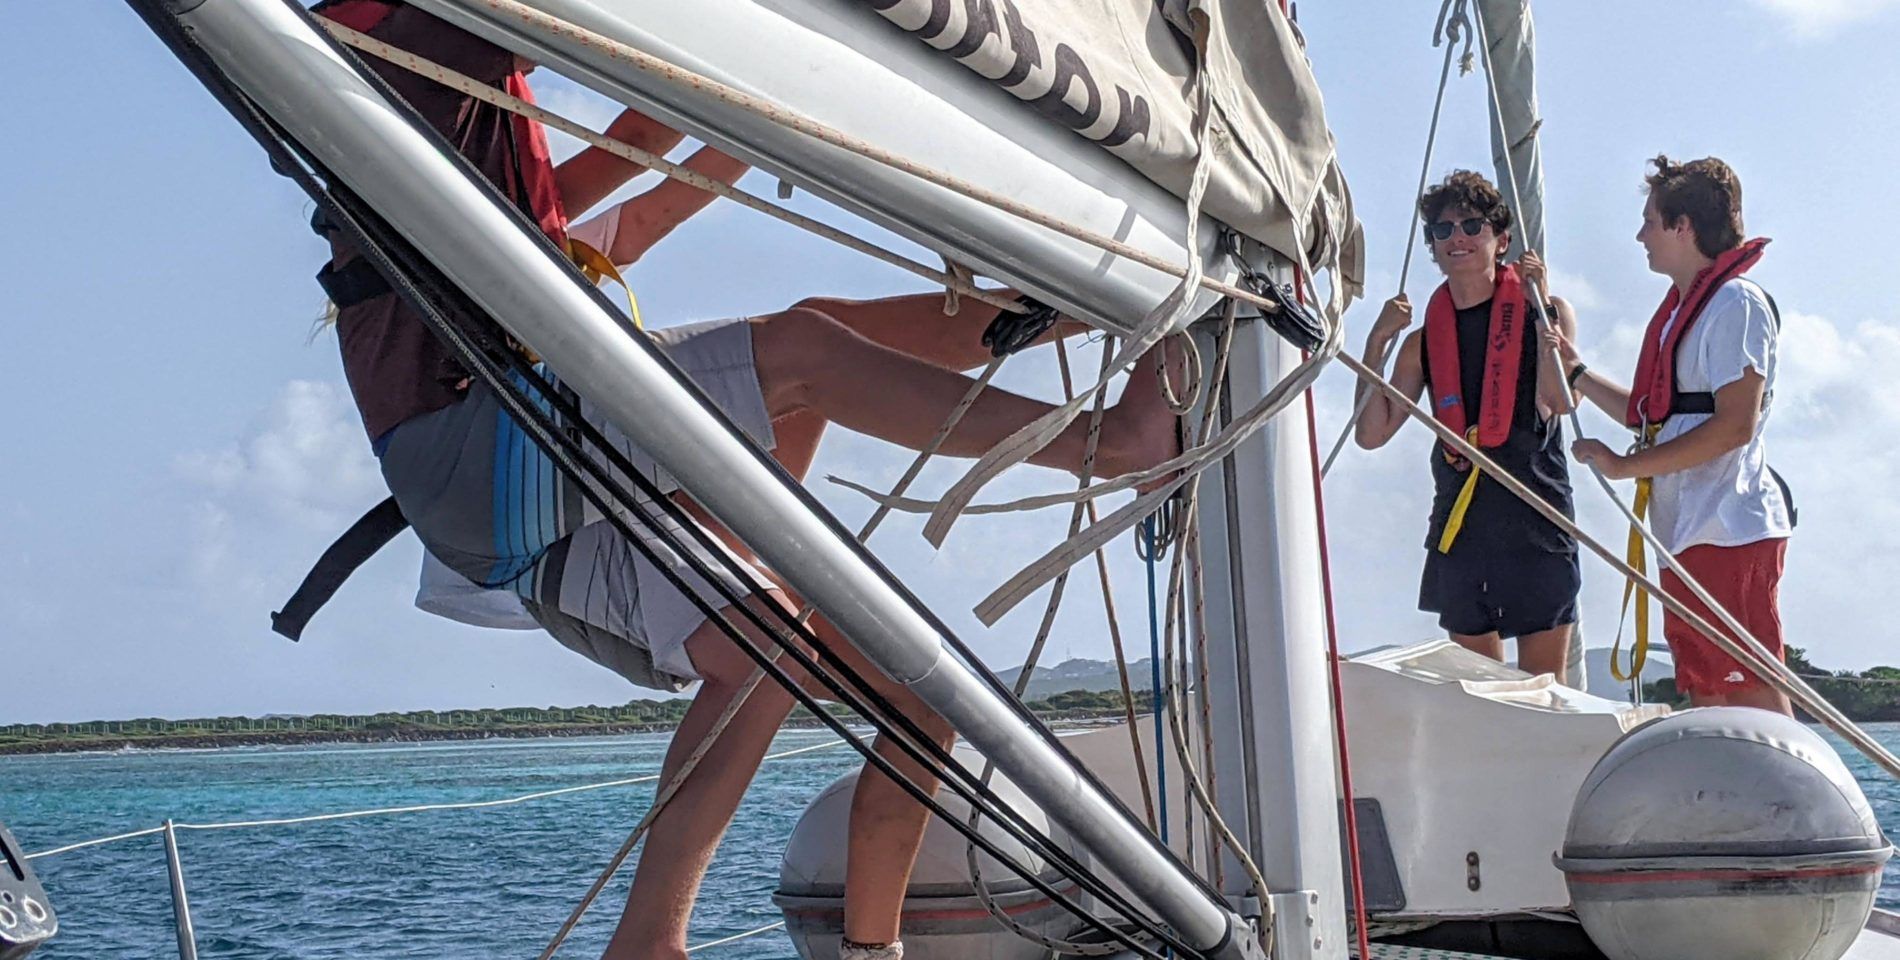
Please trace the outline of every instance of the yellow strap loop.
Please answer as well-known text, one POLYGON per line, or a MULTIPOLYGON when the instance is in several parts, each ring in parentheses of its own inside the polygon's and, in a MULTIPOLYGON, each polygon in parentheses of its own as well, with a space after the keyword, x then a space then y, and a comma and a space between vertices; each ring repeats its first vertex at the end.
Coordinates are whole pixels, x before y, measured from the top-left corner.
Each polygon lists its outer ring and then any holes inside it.
POLYGON ((605 254, 583 241, 570 237, 568 241, 568 255, 589 281, 596 284, 604 277, 611 279, 625 290, 630 310, 630 318, 637 329, 645 330, 635 295, 630 286, 616 266, 605 254))
MULTIPOLYGON (((1437 547, 1439 553, 1444 554, 1448 553, 1453 543, 1461 530, 1474 495, 1477 484, 1482 472, 1473 464, 1467 463, 1468 475, 1449 513, 1437 547)), ((1466 433, 1466 439, 1473 444, 1477 444, 1478 430, 1477 426, 1471 426, 1466 433)))
MULTIPOLYGON (((1619 617, 1619 627, 1610 658, 1610 671, 1618 682, 1627 682, 1640 676, 1645 666, 1650 643, 1649 592, 1641 587, 1632 579, 1625 582, 1619 617), (1630 655, 1630 668, 1626 671, 1620 667, 1620 653, 1625 621, 1629 611, 1632 594, 1635 598, 1635 638, 1630 655)), ((1628 564, 1640 574, 1646 574, 1646 545, 1639 526, 1633 523, 1628 534, 1626 557, 1628 564)), ((1639 522, 1645 519, 1652 493, 1653 477, 1638 478, 1632 512, 1639 522)), ((1642 447, 1653 444, 1660 430, 1660 424, 1646 426, 1642 436, 1642 447)))

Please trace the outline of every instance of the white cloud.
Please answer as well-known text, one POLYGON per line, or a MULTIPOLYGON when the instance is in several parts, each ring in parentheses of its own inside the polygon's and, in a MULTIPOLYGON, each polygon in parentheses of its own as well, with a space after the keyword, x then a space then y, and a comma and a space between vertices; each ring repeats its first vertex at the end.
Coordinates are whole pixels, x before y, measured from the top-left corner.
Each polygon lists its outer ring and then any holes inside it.
POLYGON ((246 437, 220 449, 181 454, 174 463, 178 476, 201 487, 223 508, 319 527, 347 520, 382 496, 382 482, 348 391, 338 383, 298 380, 286 384, 246 437))
POLYGON ((221 448, 183 453, 173 460, 174 474, 188 486, 187 500, 180 515, 185 525, 181 570, 189 584, 213 588, 224 596, 266 593, 279 588, 287 568, 314 559, 322 545, 387 494, 347 389, 338 383, 297 380, 286 383, 245 436, 221 448))
POLYGON ((1800 38, 1815 39, 1832 36, 1846 26, 1875 18, 1889 11, 1900 7, 1900 0, 1753 0, 1756 6, 1778 17, 1800 38))
POLYGON ((1571 272, 1557 267, 1550 267, 1550 284, 1554 295, 1569 301, 1578 310, 1591 310, 1603 307, 1606 301, 1603 295, 1587 278, 1584 274, 1571 272))

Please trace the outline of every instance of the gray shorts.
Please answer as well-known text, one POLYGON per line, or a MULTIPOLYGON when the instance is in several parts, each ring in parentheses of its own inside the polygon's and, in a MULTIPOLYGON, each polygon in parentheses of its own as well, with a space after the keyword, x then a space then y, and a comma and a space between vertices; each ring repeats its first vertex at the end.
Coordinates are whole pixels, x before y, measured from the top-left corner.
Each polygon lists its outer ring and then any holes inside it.
MULTIPOLYGON (((618 531, 512 420, 491 390, 477 382, 459 404, 405 421, 388 435, 380 462, 387 485, 428 550, 452 569, 480 586, 515 591, 531 615, 561 643, 640 685, 672 692, 699 678, 684 645, 705 619, 705 615, 618 531)), ((753 440, 769 450, 776 442, 754 364, 750 324, 742 318, 676 326, 651 333, 658 347, 753 440)), ((678 489, 678 483, 583 398, 580 414, 664 493, 678 489)), ((628 516, 644 543, 716 609, 725 604, 679 555, 628 516)), ((718 559, 693 546, 698 558, 741 595, 771 585, 754 567, 740 564, 755 582, 746 583, 727 572, 718 559)), ((690 544, 690 537, 675 527, 676 538, 690 544)), ((618 483, 631 487, 616 469, 618 483)))

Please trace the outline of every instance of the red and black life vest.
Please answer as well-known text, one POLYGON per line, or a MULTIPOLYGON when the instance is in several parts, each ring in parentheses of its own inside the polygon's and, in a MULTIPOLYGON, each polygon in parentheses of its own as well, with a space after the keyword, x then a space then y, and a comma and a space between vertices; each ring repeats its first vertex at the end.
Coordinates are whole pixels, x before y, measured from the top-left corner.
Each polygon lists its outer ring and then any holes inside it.
POLYGON ((1715 291, 1759 262, 1769 241, 1758 237, 1720 255, 1694 279, 1686 295, 1672 285, 1646 329, 1626 413, 1626 425, 1640 430, 1645 424, 1656 425, 1678 412, 1713 412, 1709 410, 1683 410, 1676 384, 1677 352, 1686 334, 1702 313, 1715 291))
MULTIPOLYGON (((1427 374, 1434 416, 1445 426, 1470 439, 1481 448, 1501 447, 1511 435, 1527 322, 1522 282, 1514 267, 1502 264, 1498 269, 1485 352, 1485 362, 1476 423, 1471 422, 1469 398, 1464 397, 1455 307, 1448 284, 1441 284, 1428 303, 1424 331, 1429 356, 1427 374)), ((1443 446, 1448 460, 1463 469, 1469 464, 1448 445, 1443 446)))

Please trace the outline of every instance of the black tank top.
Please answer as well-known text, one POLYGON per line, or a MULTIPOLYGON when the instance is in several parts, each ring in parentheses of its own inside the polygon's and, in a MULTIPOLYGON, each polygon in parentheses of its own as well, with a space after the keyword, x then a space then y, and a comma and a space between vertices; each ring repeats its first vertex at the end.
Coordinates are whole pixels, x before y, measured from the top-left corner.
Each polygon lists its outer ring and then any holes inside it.
MULTIPOLYGON (((1559 508, 1566 517, 1575 518, 1561 420, 1554 418, 1547 423, 1538 416, 1536 405, 1537 352, 1540 340, 1533 328, 1525 331, 1510 434, 1502 446, 1485 451, 1499 466, 1559 508)), ((1453 547, 1453 556, 1475 549, 1508 551, 1527 547, 1545 552, 1575 553, 1577 541, 1493 479, 1480 479, 1460 533, 1453 547)), ((1462 393, 1472 411, 1479 409, 1492 302, 1488 301, 1455 311, 1462 393)), ((1430 454, 1430 467, 1435 486, 1426 546, 1435 551, 1446 520, 1467 476, 1445 460, 1443 443, 1433 443, 1430 454)), ((1422 370, 1430 371, 1429 338, 1420 336, 1422 370)))

